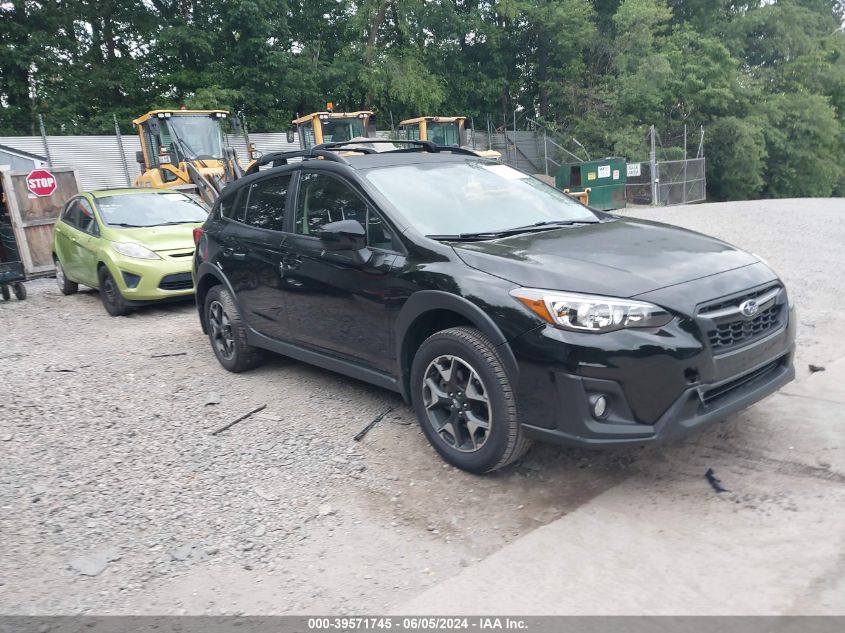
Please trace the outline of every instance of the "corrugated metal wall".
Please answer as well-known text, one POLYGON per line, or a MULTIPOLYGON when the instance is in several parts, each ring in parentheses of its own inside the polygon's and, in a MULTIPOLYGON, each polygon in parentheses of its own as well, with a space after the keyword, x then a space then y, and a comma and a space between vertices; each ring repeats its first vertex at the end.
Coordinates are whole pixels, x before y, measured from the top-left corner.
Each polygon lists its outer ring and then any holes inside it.
MULTIPOLYGON (((140 141, 136 135, 122 135, 122 141, 126 167, 122 161, 120 147, 116 136, 48 136, 47 141, 53 165, 57 167, 72 167, 78 169, 82 186, 86 189, 130 186, 139 173, 139 166, 135 160, 136 151, 140 151, 140 141)), ((513 132, 493 134, 489 140, 492 148, 500 151, 504 162, 530 172, 541 171, 542 159, 534 132, 519 131, 515 135, 513 132)), ((259 152, 286 151, 299 149, 298 143, 287 143, 286 132, 251 134, 249 138, 259 152)), ((0 144, 32 153, 42 155, 46 154, 42 138, 38 136, 24 137, 0 137, 0 144)), ((225 144, 235 148, 240 161, 245 164, 247 160, 246 142, 241 135, 225 135, 225 144)), ((486 149, 488 145, 487 135, 479 130, 475 135, 476 148, 486 149)), ((390 131, 378 131, 377 136, 381 138, 390 138, 390 131)))
MULTIPOLYGON (((135 160, 136 152, 140 150, 140 139, 134 135, 122 135, 122 141, 125 165, 121 159, 121 150, 116 136, 47 136, 47 142, 54 167, 69 167, 78 169, 82 186, 87 190, 94 189, 130 186, 141 171, 135 160)), ((299 149, 297 143, 291 144, 286 142, 286 133, 250 134, 250 139, 261 153, 299 149)), ((22 136, 18 137, 0 137, 0 144, 19 150, 42 155, 46 155, 43 139, 39 136, 22 136)), ((242 136, 226 135, 225 144, 235 148, 242 163, 246 162, 247 153, 246 144, 242 136)))

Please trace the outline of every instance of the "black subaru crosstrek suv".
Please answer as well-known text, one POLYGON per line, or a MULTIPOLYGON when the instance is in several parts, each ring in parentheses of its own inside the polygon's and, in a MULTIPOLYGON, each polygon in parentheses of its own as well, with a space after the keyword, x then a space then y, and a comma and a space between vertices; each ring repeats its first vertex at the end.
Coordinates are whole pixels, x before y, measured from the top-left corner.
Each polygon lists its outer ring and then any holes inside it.
POLYGON ((266 349, 398 392, 413 406, 427 439, 447 462, 471 472, 487 472, 514 462, 536 440, 587 447, 644 444, 678 438, 751 405, 792 380, 795 318, 783 283, 764 261, 724 242, 680 228, 591 210, 558 190, 522 172, 462 150, 406 142, 400 147, 374 144, 322 145, 307 151, 265 155, 244 177, 225 187, 202 229, 197 229, 194 276, 200 321, 220 364, 236 373, 255 367, 266 349))

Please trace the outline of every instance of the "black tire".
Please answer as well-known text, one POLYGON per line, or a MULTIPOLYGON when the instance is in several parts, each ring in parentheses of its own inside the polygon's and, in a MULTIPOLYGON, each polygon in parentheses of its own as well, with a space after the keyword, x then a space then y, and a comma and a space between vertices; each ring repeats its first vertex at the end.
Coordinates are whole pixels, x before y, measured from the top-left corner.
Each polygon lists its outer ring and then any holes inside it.
POLYGON ((78 292, 78 283, 69 280, 65 274, 60 261, 56 256, 54 260, 56 268, 56 278, 60 291, 64 295, 69 295, 78 292))
POLYGON ((26 299, 27 295, 27 291, 25 285, 21 282, 16 282, 14 285, 13 290, 17 300, 22 301, 26 299))
POLYGON ((247 343, 247 331, 237 307, 230 293, 222 285, 211 288, 206 296, 204 307, 204 316, 212 349, 220 364, 227 370, 234 373, 246 371, 260 364, 262 357, 261 350, 252 346, 247 343))
POLYGON ((9 301, 11 297, 11 293, 10 289, 8 285, 3 284, 0 288, 0 294, 2 294, 2 297, 4 301, 9 301))
POLYGON ((422 343, 413 360, 410 389, 414 408, 423 431, 431 444, 445 461, 461 469, 474 473, 483 473, 502 468, 520 458, 530 447, 531 441, 525 437, 519 422, 516 401, 510 379, 499 355, 490 339, 479 330, 469 327, 455 327, 435 333, 422 343), (483 420, 488 427, 478 426, 483 420))
POLYGON ((101 266, 98 272, 99 286, 99 294, 104 307, 111 316, 123 316, 129 314, 132 310, 125 300, 112 276, 106 266, 101 266))

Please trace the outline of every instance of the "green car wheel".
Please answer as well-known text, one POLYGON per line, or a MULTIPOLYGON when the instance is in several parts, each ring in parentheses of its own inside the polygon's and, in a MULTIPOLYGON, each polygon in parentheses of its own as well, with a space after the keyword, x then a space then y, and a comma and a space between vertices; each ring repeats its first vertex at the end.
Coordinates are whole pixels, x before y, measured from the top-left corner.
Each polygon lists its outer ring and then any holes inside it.
POLYGON ((99 291, 101 300, 107 312, 112 316, 123 316, 129 314, 131 310, 110 273, 106 267, 102 266, 99 271, 99 291))

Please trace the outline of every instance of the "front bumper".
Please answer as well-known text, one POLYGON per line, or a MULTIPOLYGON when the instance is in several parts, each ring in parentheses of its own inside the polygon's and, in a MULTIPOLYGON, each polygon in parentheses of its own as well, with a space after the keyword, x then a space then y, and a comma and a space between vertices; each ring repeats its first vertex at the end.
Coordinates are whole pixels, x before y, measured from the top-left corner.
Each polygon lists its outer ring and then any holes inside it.
POLYGON ((127 301, 140 303, 193 296, 194 288, 191 273, 192 258, 178 253, 160 252, 161 260, 147 260, 127 257, 117 253, 112 253, 107 265, 123 296, 127 301))
POLYGON ((679 318, 664 328, 651 331, 628 330, 599 335, 573 333, 546 326, 538 328, 510 342, 520 368, 517 395, 523 428, 530 437, 553 443, 586 447, 646 444, 679 439, 714 422, 720 421, 775 392, 794 378, 793 360, 796 318, 783 293, 782 299, 785 317, 781 326, 768 334, 728 352, 714 353, 710 343, 692 319, 679 318), (610 403, 610 411, 601 420, 591 413, 590 398, 604 394, 610 403))

